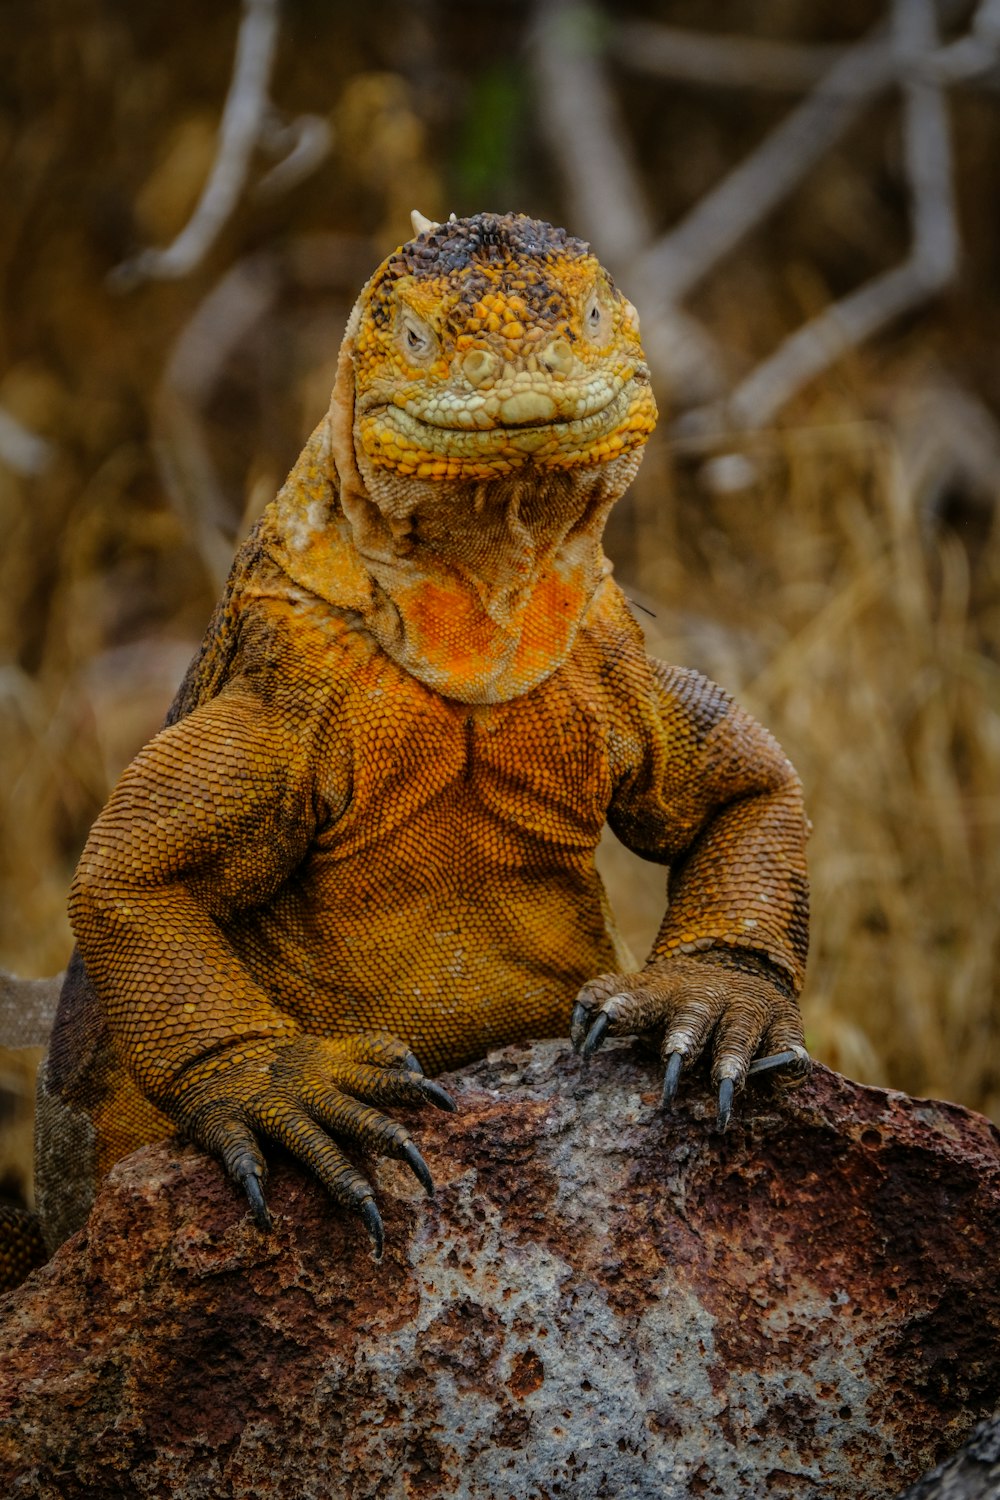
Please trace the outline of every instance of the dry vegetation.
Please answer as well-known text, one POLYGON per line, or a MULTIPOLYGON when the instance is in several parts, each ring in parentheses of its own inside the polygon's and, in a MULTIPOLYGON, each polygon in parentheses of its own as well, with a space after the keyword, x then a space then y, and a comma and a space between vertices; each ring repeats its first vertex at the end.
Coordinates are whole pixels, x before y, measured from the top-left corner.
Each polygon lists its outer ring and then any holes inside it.
MULTIPOLYGON (((643 543, 635 596, 657 613, 643 622, 656 653, 696 665, 730 686, 777 734, 804 778, 814 830, 810 861, 814 892, 814 938, 805 1009, 809 1044, 815 1055, 860 1079, 968 1101, 1000 1117, 997 1008, 1000 784, 1000 682, 996 665, 1000 544, 995 528, 970 551, 952 532, 923 525, 894 435, 884 425, 859 419, 820 424, 814 411, 811 424, 726 447, 725 453, 690 452, 674 455, 672 505, 643 543)), ((634 942, 649 928, 656 888, 647 874, 635 911, 634 942)), ((624 893, 642 877, 618 855, 614 865, 624 893)))
MULTIPOLYGON (((133 284, 110 275, 146 245, 166 245, 187 223, 211 167, 236 37, 237 6, 126 7, 102 0, 67 7, 16 0, 21 25, 6 28, 0 145, 5 207, 0 226, 5 316, 0 353, 0 408, 48 446, 32 463, 1 462, 0 965, 28 976, 55 972, 68 957, 65 892, 80 845, 118 770, 157 724, 207 617, 231 540, 267 500, 325 402, 341 327, 365 272, 406 233, 406 213, 515 207, 560 221, 582 212, 557 149, 542 148, 526 6, 469 7, 450 0, 360 8, 306 2, 284 9, 271 91, 288 118, 319 120, 330 146, 296 184, 254 191, 275 158, 258 149, 237 207, 217 241, 182 278, 133 284)), ((814 832, 815 942, 805 1013, 813 1052, 858 1078, 961 1099, 1000 1118, 1000 1024, 996 1004, 1000 894, 1000 536, 995 517, 1000 478, 996 178, 1000 91, 987 83, 952 96, 950 121, 964 258, 960 279, 802 389, 768 431, 695 435, 669 423, 611 529, 608 545, 658 654, 703 668, 739 693, 779 736, 807 783, 814 832)), ((907 207, 895 104, 883 97, 686 301, 734 383, 796 327, 906 253, 907 207)), ((621 105, 623 139, 657 231, 676 222, 790 107, 782 94, 667 84, 608 68, 621 105)), ((871 5, 728 2, 712 21, 721 30, 830 46, 856 40, 871 22, 871 5)), ((631 941, 640 946, 661 895, 659 873, 609 848, 608 874, 631 941)), ((703 5, 635 0, 615 15, 704 27, 703 5)), ((664 371, 660 394, 665 413, 696 402, 664 371)), ((944 7, 945 38, 962 33, 973 6, 944 7)), ((571 222, 603 251, 601 222, 571 222)))

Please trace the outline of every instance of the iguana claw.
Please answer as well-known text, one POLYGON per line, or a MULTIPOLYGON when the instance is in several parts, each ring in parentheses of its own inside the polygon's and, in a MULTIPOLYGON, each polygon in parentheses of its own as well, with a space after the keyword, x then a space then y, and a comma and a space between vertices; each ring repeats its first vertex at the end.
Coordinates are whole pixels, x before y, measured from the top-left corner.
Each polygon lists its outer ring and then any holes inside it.
POLYGON ((796 1063, 800 1065, 808 1061, 808 1056, 803 1048, 793 1048, 769 1056, 758 1058, 751 1062, 747 1070, 748 1076, 783 1067, 796 1063))
POLYGON ((266 1201, 259 1174, 252 1169, 248 1169, 238 1176, 248 1200, 253 1218, 258 1228, 264 1232, 270 1232, 273 1228, 273 1222, 266 1201))
POLYGON ((578 1001, 574 1004, 570 1024, 570 1037, 575 1052, 579 1053, 587 1034, 590 1011, 578 1001))
POLYGON ((674 1052, 669 1055, 666 1067, 661 1098, 661 1107, 665 1109, 672 1108, 683 1066, 684 1054, 680 1052, 674 1052))
POLYGON ((401 1154, 429 1196, 434 1196, 434 1184, 431 1174, 418 1149, 412 1141, 407 1141, 402 1148, 401 1154))
POLYGON ((724 1132, 727 1128, 731 1117, 734 1094, 734 1080, 730 1077, 723 1077, 719 1084, 717 1121, 719 1130, 724 1132))
POLYGON ((607 1014, 603 1012, 599 1012, 589 1030, 580 1050, 582 1056, 584 1060, 588 1059, 600 1048, 610 1027, 610 1020, 607 1014))
POLYGON ((787 1068, 790 1080, 799 1081, 809 1070, 809 1058, 801 1039, 801 1020, 794 994, 783 976, 772 969, 767 959, 753 954, 708 950, 694 955, 677 955, 651 962, 639 973, 601 975, 582 988, 572 1011, 571 1034, 576 1051, 586 1060, 602 1045, 607 1036, 644 1036, 657 1043, 664 1068, 660 1108, 671 1109, 685 1069, 705 1053, 711 1058, 717 1096, 718 1129, 727 1129, 737 1096, 749 1075, 787 1068), (774 1049, 753 1061, 758 1047, 774 1049))
POLYGON ((373 1198, 366 1198, 361 1201, 359 1211, 364 1221, 370 1237, 375 1260, 379 1262, 382 1258, 384 1246, 384 1228, 380 1214, 373 1198))
POLYGON ((456 1103, 444 1089, 434 1082, 421 1076, 419 1084, 420 1093, 427 1101, 444 1110, 451 1112, 456 1110, 456 1103))
POLYGON ((262 1186, 267 1178, 262 1143, 273 1140, 314 1173, 341 1207, 363 1218, 377 1255, 381 1256, 385 1235, 370 1182, 354 1165, 343 1146, 405 1162, 429 1196, 435 1191, 432 1175, 404 1125, 381 1112, 379 1105, 432 1105, 452 1112, 456 1104, 440 1085, 426 1078, 405 1045, 386 1033, 361 1033, 343 1038, 305 1036, 226 1059, 214 1054, 201 1069, 189 1068, 175 1100, 177 1114, 191 1138, 222 1157, 230 1176, 243 1188, 259 1229, 272 1228, 262 1186))

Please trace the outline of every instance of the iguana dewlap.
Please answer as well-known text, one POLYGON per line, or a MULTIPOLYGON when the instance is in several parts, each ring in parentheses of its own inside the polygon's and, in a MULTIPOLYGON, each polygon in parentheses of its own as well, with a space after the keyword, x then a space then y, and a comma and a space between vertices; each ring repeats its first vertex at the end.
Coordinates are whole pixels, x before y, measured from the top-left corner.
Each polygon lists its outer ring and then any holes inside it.
POLYGON ((793 1073, 805 1066, 797 1001, 807 948, 806 822, 797 776, 773 739, 712 682, 651 660, 600 548, 606 513, 633 478, 656 414, 635 313, 582 242, 528 217, 486 215, 427 227, 383 262, 363 291, 349 322, 330 410, 236 560, 228 587, 164 728, 127 769, 92 832, 72 887, 71 917, 78 944, 41 1082, 38 1192, 50 1246, 80 1224, 101 1174, 132 1148, 177 1129, 220 1155, 266 1224, 264 1150, 275 1140, 293 1152, 382 1239, 371 1187, 341 1145, 402 1157, 430 1185, 409 1135, 384 1112, 395 1103, 449 1102, 418 1070, 454 1068, 505 1042, 566 1033, 587 1053, 605 1034, 650 1033, 659 1038, 669 1096, 680 1072, 707 1049, 724 1118, 754 1056, 786 1054, 793 1073), (626 971, 593 857, 605 821, 631 850, 669 867, 669 906, 651 955, 639 973, 626 971))

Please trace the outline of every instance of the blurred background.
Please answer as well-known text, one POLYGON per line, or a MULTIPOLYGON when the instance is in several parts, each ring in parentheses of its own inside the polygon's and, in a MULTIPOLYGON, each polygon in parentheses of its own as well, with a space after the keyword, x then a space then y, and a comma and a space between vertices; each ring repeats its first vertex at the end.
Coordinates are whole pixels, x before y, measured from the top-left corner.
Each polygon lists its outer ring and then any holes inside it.
MULTIPOLYGON (((804 777, 813 824, 814 943, 804 1009, 813 1054, 860 1080, 959 1100, 1000 1119, 1000 1013, 997 1008, 1000 785, 1000 362, 1000 4, 984 0, 606 0, 606 4, 470 0, 256 0, 135 5, 123 0, 6 0, 0 37, 0 296, 0 965, 24 977, 57 973, 70 953, 65 893, 87 830, 123 765, 156 729, 204 628, 237 540, 275 492, 328 399, 342 327, 366 275, 409 231, 409 214, 521 210, 588 238, 640 311, 663 419, 637 484, 612 517, 607 547, 657 655, 705 670, 735 692, 778 736, 804 777)), ((641 950, 659 920, 663 875, 609 843, 600 856, 627 937, 641 950)), ((2 1055, 0 1188, 22 1188, 34 1052, 2 1055)))

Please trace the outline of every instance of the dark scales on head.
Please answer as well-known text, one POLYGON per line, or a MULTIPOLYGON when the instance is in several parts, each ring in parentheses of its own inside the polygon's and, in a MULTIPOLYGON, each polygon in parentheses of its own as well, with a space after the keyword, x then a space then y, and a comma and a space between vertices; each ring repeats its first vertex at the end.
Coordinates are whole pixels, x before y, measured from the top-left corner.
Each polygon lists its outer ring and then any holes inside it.
POLYGON ((521 215, 484 213, 464 219, 446 221, 405 244, 384 264, 383 275, 390 282, 409 275, 420 279, 456 277, 456 292, 462 306, 475 303, 501 285, 520 294, 532 312, 552 318, 562 312, 558 265, 592 254, 587 243, 550 224, 521 215))
POLYGON ((589 246, 560 228, 520 215, 483 213, 469 218, 445 222, 404 245, 391 260, 404 262, 402 274, 425 275, 447 275, 479 264, 496 265, 506 262, 523 267, 525 259, 550 260, 590 254, 589 246))

